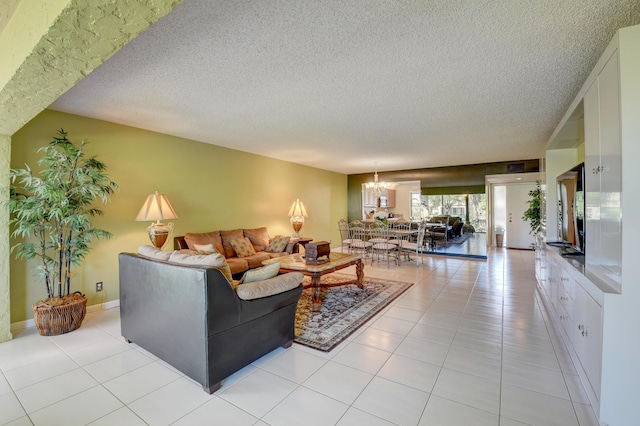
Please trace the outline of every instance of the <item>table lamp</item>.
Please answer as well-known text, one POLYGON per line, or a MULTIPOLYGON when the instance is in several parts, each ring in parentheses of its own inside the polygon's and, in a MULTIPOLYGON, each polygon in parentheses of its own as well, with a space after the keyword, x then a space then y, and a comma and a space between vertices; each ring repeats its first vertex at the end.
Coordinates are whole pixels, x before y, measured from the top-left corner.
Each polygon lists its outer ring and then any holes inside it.
POLYGON ((160 194, 156 191, 155 193, 148 196, 137 216, 135 221, 156 221, 147 228, 148 234, 152 244, 157 248, 161 249, 165 244, 173 228, 173 223, 164 224, 159 221, 166 219, 177 219, 178 217, 170 202, 164 194, 160 194))
POLYGON ((302 202, 298 199, 296 199, 288 213, 293 229, 295 233, 294 236, 300 238, 300 231, 304 223, 304 218, 308 216, 304 206, 302 202))

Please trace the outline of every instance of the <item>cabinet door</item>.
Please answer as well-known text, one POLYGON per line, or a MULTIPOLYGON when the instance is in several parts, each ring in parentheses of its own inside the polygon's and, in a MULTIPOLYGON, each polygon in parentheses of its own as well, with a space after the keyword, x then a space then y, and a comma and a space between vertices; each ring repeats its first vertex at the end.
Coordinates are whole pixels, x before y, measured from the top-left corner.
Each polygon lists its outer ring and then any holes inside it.
POLYGON ((601 250, 600 241, 600 175, 598 171, 600 164, 600 141, 599 87, 597 79, 586 93, 583 101, 584 111, 585 146, 585 187, 586 191, 585 202, 585 217, 586 221, 585 234, 585 257, 588 265, 600 265, 601 250))
POLYGON ((591 387, 599 399, 601 383, 602 353, 602 316, 603 308, 579 285, 575 288, 574 315, 573 327, 574 334, 573 345, 591 387))
POLYGON ((600 162, 601 166, 600 179, 600 224, 601 264, 615 280, 620 281, 621 269, 621 186, 621 134, 620 111, 620 87, 618 55, 617 50, 609 60, 598 77, 600 106, 600 162))

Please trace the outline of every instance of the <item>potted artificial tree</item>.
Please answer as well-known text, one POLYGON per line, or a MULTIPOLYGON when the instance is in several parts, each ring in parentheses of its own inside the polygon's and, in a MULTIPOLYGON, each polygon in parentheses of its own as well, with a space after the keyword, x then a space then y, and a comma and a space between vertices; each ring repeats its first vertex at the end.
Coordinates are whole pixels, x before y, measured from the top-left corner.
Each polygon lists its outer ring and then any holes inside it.
POLYGON ((528 192, 530 198, 527 202, 529 208, 523 213, 522 219, 529 222, 530 228, 530 235, 537 236, 542 226, 541 214, 542 190, 540 181, 536 181, 536 188, 528 192))
POLYGON ((80 328, 86 312, 86 297, 78 292, 71 293, 72 267, 80 264, 89 251, 89 242, 95 238, 108 238, 112 235, 106 231, 94 228, 91 223, 91 218, 104 213, 91 205, 98 199, 105 203, 118 187, 107 175, 105 164, 93 157, 84 158, 85 140, 77 147, 67 139, 67 133, 61 129, 51 143, 37 150, 44 155, 38 162, 41 170, 37 177, 28 165, 23 169, 12 169, 10 173, 11 185, 8 205, 11 216, 12 236, 25 239, 11 248, 19 259, 40 259, 36 270, 45 283, 47 298, 33 304, 34 320, 40 335, 58 335, 80 328))

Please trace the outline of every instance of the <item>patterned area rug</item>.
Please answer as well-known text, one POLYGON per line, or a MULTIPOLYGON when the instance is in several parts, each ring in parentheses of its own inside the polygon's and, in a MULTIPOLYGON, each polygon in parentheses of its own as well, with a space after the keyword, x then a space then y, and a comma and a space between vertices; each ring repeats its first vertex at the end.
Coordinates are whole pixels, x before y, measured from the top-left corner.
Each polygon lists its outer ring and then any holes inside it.
MULTIPOLYGON (((311 312, 312 288, 305 289, 298 304, 295 325, 295 342, 324 351, 329 351, 337 345, 410 287, 413 283, 394 281, 376 278, 364 277, 364 289, 360 289, 355 285, 347 285, 321 289, 322 306, 320 312, 311 312)), ((354 278, 347 275, 333 273, 322 277, 322 282, 335 282, 346 281, 354 278)), ((305 277, 304 285, 308 284, 310 279, 305 277)))

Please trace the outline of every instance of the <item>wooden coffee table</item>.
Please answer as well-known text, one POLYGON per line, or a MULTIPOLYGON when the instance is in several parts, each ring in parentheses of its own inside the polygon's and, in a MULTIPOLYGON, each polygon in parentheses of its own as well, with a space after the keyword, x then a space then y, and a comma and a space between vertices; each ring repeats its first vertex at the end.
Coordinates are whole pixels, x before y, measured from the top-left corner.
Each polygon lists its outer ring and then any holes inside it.
POLYGON ((294 254, 282 257, 274 258, 261 262, 266 265, 279 261, 281 262, 280 273, 295 272, 300 272, 305 275, 311 277, 311 283, 305 288, 313 288, 312 306, 312 310, 316 312, 321 309, 320 287, 330 287, 354 284, 360 288, 364 288, 363 284, 364 272, 364 265, 360 256, 345 253, 335 252, 331 252, 327 262, 319 264, 306 264, 304 258, 298 254, 294 254), (323 283, 319 280, 322 276, 348 267, 354 265, 356 266, 356 279, 337 283, 323 283))

